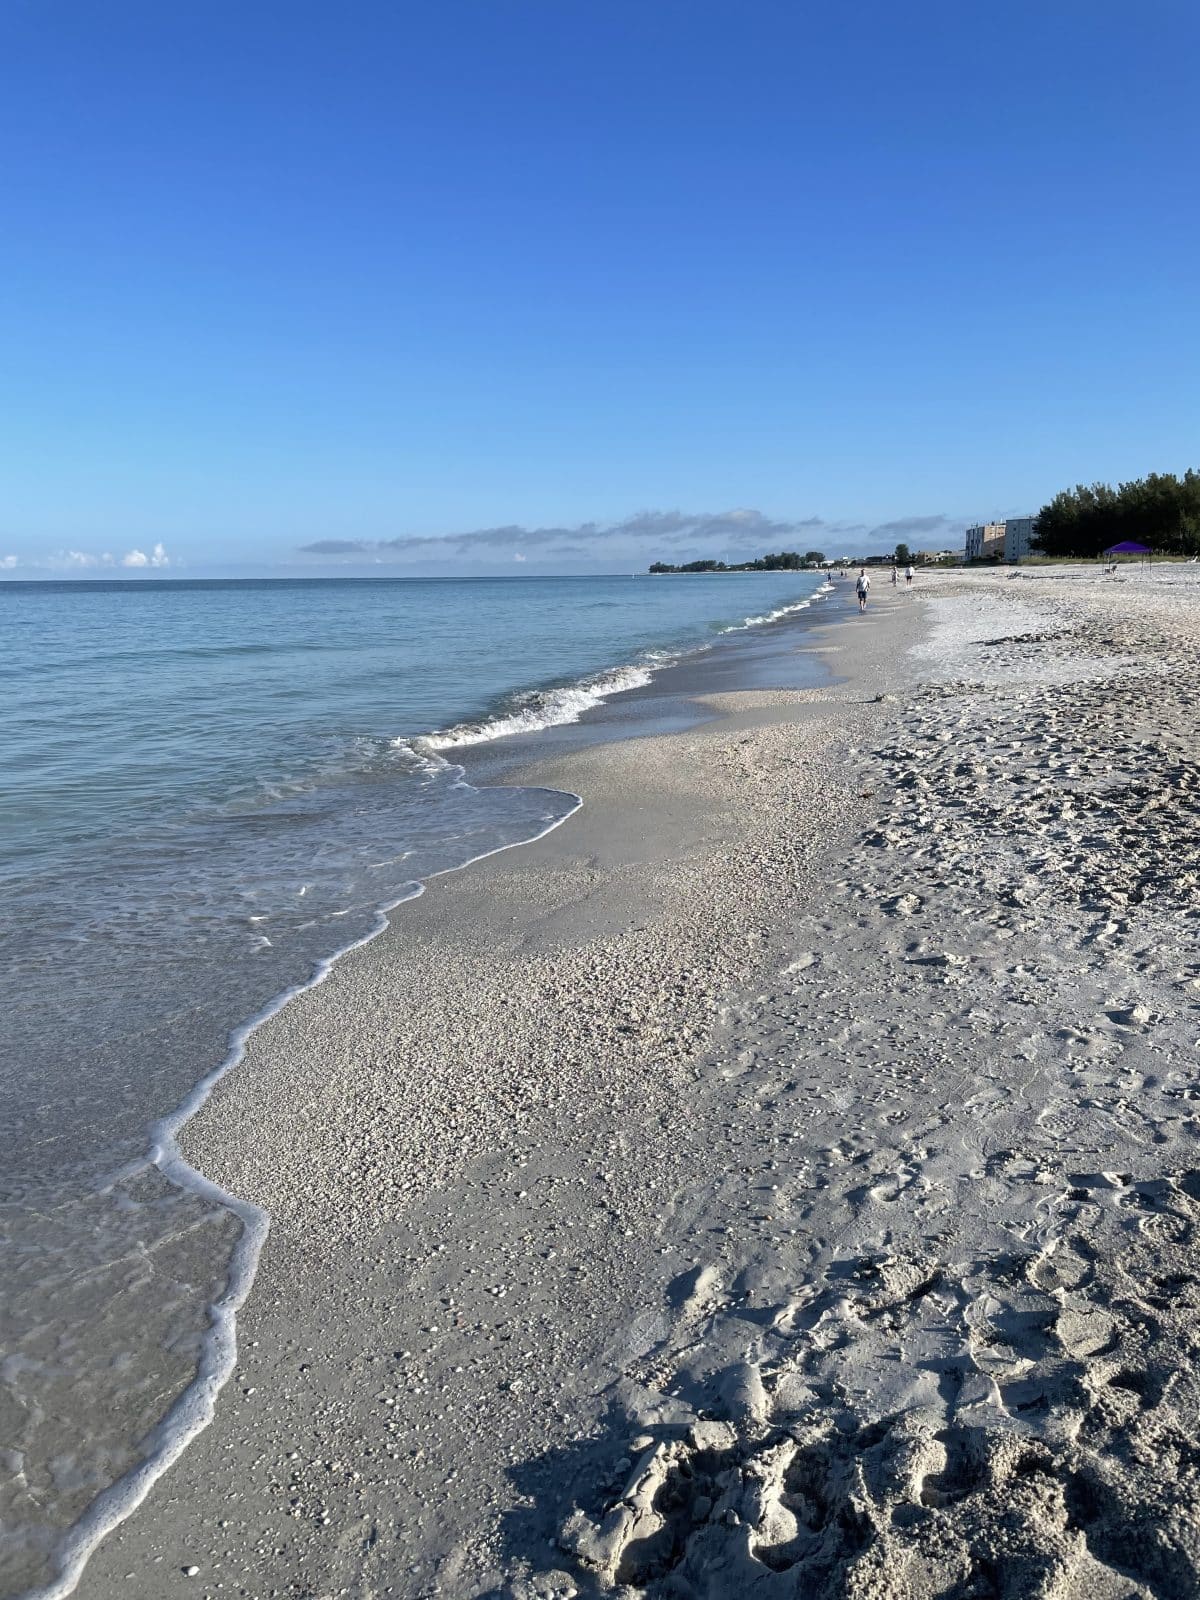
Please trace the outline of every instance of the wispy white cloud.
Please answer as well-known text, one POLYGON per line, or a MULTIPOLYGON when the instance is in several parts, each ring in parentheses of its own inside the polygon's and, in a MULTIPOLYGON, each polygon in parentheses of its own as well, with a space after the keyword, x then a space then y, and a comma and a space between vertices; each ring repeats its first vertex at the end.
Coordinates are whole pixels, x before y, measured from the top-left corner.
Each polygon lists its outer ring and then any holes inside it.
POLYGON ((148 552, 136 547, 129 550, 118 560, 111 551, 98 552, 73 549, 61 550, 44 557, 19 563, 17 557, 6 557, 0 565, 8 569, 19 564, 38 569, 65 572, 79 572, 94 571, 121 566, 132 570, 168 568, 172 563, 163 543, 159 541, 148 552))
POLYGON ((17 567, 18 563, 18 558, 14 555, 11 554, 0 557, 0 569, 7 570, 11 570, 17 567))
POLYGON ((170 559, 161 540, 154 545, 149 554, 137 548, 132 549, 123 556, 121 564, 128 568, 163 568, 170 565, 170 559))
POLYGON ((102 557, 94 553, 72 549, 56 551, 46 558, 44 562, 35 563, 55 570, 74 571, 96 568, 102 564, 102 557))

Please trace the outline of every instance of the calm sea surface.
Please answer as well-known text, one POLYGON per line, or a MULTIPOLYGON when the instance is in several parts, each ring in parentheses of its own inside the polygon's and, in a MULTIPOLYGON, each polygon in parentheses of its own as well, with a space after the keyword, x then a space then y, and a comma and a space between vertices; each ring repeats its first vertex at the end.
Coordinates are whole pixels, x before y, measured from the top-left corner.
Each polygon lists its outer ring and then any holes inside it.
POLYGON ((0 584, 0 679, 5 707, 0 745, 0 1001, 4 1023, 0 1076, 0 1596, 63 1587, 92 1535, 128 1505, 139 1463, 160 1461, 199 1418, 198 1368, 214 1390, 223 1374, 221 1298, 253 1272, 253 1220, 174 1162, 168 1120, 206 1077, 236 1056, 236 1031, 380 924, 380 911, 415 893, 425 877, 546 831, 574 809, 574 797, 544 790, 472 787, 454 757, 461 746, 575 719, 612 694, 645 683, 656 668, 810 598, 822 580, 804 573, 669 578, 0 584))

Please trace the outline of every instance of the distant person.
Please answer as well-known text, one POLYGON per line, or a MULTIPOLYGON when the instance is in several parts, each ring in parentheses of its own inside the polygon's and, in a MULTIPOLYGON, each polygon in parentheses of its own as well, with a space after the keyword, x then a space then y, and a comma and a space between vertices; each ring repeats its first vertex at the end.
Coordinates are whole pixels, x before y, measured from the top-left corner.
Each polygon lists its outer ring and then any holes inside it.
POLYGON ((914 569, 911 563, 906 567, 905 576, 906 587, 911 587, 914 577, 914 569))
POLYGON ((863 568, 858 576, 856 583, 856 591, 860 613, 866 611, 870 584, 870 579, 863 568))
POLYGON ((893 564, 891 571, 891 583, 894 588, 897 584, 898 580, 898 568, 893 564))

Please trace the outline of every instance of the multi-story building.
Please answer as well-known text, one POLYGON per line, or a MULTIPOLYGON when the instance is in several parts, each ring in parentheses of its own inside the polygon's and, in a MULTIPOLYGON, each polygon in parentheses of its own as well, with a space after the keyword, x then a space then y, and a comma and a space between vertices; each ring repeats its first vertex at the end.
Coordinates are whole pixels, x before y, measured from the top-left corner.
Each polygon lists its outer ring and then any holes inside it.
POLYGON ((1006 526, 1004 522, 992 522, 966 528, 964 561, 987 559, 1002 557, 1005 551, 1005 530, 1006 526))
POLYGON ((1015 562, 1031 554, 1031 544, 1035 517, 1008 518, 1004 525, 1004 559, 1009 562, 1015 562))

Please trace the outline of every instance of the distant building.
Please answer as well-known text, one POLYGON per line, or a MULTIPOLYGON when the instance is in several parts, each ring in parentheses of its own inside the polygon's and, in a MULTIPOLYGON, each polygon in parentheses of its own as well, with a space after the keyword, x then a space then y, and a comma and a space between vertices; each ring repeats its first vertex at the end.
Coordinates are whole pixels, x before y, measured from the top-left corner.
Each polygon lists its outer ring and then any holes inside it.
POLYGON ((961 559, 960 553, 952 550, 922 550, 917 552, 915 558, 918 563, 927 565, 955 563, 961 559))
POLYGON ((969 562, 975 560, 998 558, 1004 556, 1006 525, 1003 521, 972 526, 966 529, 964 559, 969 562))
POLYGON ((1004 557, 1007 562, 1016 562, 1030 555, 1035 518, 1031 517, 1009 518, 1004 524, 1004 557))

